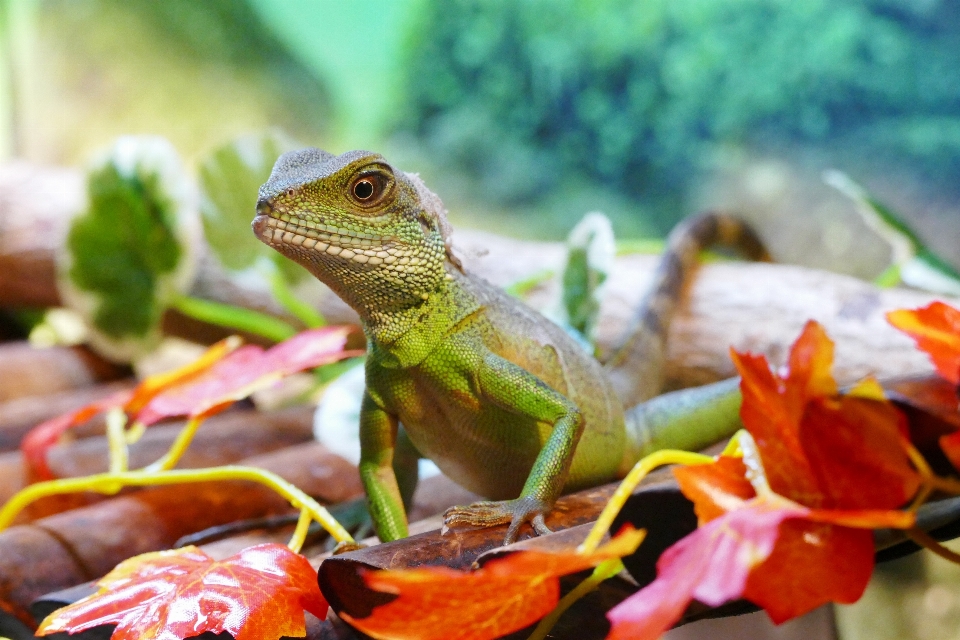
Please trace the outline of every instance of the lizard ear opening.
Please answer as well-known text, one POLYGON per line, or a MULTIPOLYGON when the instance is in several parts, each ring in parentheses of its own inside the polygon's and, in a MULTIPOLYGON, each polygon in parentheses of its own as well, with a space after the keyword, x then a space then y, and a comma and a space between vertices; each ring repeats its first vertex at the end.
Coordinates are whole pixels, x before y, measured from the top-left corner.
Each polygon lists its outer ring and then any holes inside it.
POLYGON ((403 173, 413 186, 420 202, 421 212, 421 218, 425 218, 433 223, 433 227, 439 232, 445 246, 446 257, 451 264, 462 272, 463 268, 460 259, 453 253, 452 236, 452 228, 447 220, 445 207, 439 197, 427 188, 417 173, 403 173))

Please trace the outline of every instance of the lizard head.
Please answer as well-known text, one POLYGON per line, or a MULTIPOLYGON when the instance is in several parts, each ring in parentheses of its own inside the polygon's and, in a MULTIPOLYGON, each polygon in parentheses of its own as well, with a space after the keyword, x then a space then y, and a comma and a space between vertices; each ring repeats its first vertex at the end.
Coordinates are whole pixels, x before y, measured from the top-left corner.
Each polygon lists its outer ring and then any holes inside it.
POLYGON ((363 151, 354 151, 335 156, 319 149, 310 148, 285 154, 279 158, 268 181, 261 187, 253 229, 259 239, 305 267, 357 310, 389 310, 418 304, 441 284, 448 266, 461 268, 450 249, 450 231, 440 199, 427 189, 418 176, 393 169, 381 155, 363 151))

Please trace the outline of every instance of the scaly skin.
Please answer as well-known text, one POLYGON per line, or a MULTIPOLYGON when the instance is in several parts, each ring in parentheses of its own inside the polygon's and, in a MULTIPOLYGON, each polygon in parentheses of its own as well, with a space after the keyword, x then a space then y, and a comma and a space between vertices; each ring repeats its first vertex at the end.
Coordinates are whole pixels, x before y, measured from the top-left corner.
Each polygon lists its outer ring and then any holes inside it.
MULTIPOLYGON (((464 272, 451 250, 448 227, 440 200, 415 176, 393 169, 381 156, 360 150, 335 156, 314 148, 282 155, 261 192, 253 230, 261 240, 306 267, 358 312, 368 341, 366 388, 361 411, 361 473, 378 537, 385 541, 407 536, 404 502, 416 484, 416 455, 430 457, 454 482, 496 501, 455 508, 447 513, 446 523, 484 526, 509 522, 508 541, 514 539, 522 523, 531 522, 538 533, 547 531, 542 518, 562 493, 602 483, 622 474, 642 451, 637 441, 651 437, 634 410, 626 424, 623 400, 634 395, 619 388, 633 384, 631 375, 612 385, 604 369, 559 327, 483 280, 464 272)), ((740 225, 714 215, 698 234, 687 231, 672 239, 684 255, 680 261, 672 251, 637 327, 615 358, 623 366, 635 364, 635 358, 659 357, 667 323, 686 271, 700 245, 740 225)))

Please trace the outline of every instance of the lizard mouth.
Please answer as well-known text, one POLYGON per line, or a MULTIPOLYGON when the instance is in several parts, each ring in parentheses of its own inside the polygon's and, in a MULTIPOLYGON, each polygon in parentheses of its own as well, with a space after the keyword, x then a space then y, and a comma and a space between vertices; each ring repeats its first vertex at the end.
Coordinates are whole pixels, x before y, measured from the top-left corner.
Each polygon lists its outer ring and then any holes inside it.
POLYGON ((359 263, 372 265, 391 264, 400 259, 397 249, 389 245, 384 238, 367 234, 346 234, 343 229, 320 224, 315 227, 304 224, 291 217, 286 220, 276 216, 275 212, 268 212, 260 210, 252 222, 253 231, 260 240, 274 248, 285 248, 305 250, 315 254, 322 253, 359 263))

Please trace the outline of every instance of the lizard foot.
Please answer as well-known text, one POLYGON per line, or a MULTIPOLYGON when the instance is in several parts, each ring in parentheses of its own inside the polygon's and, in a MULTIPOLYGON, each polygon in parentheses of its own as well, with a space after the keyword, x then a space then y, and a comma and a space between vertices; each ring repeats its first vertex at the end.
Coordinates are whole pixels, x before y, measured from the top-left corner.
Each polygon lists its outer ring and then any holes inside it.
POLYGON ((505 539, 504 544, 515 543, 520 527, 528 521, 539 536, 552 532, 544 523, 544 515, 549 509, 549 505, 535 498, 522 497, 517 499, 504 501, 483 501, 464 506, 451 507, 444 514, 444 528, 462 526, 487 527, 510 523, 505 539))

